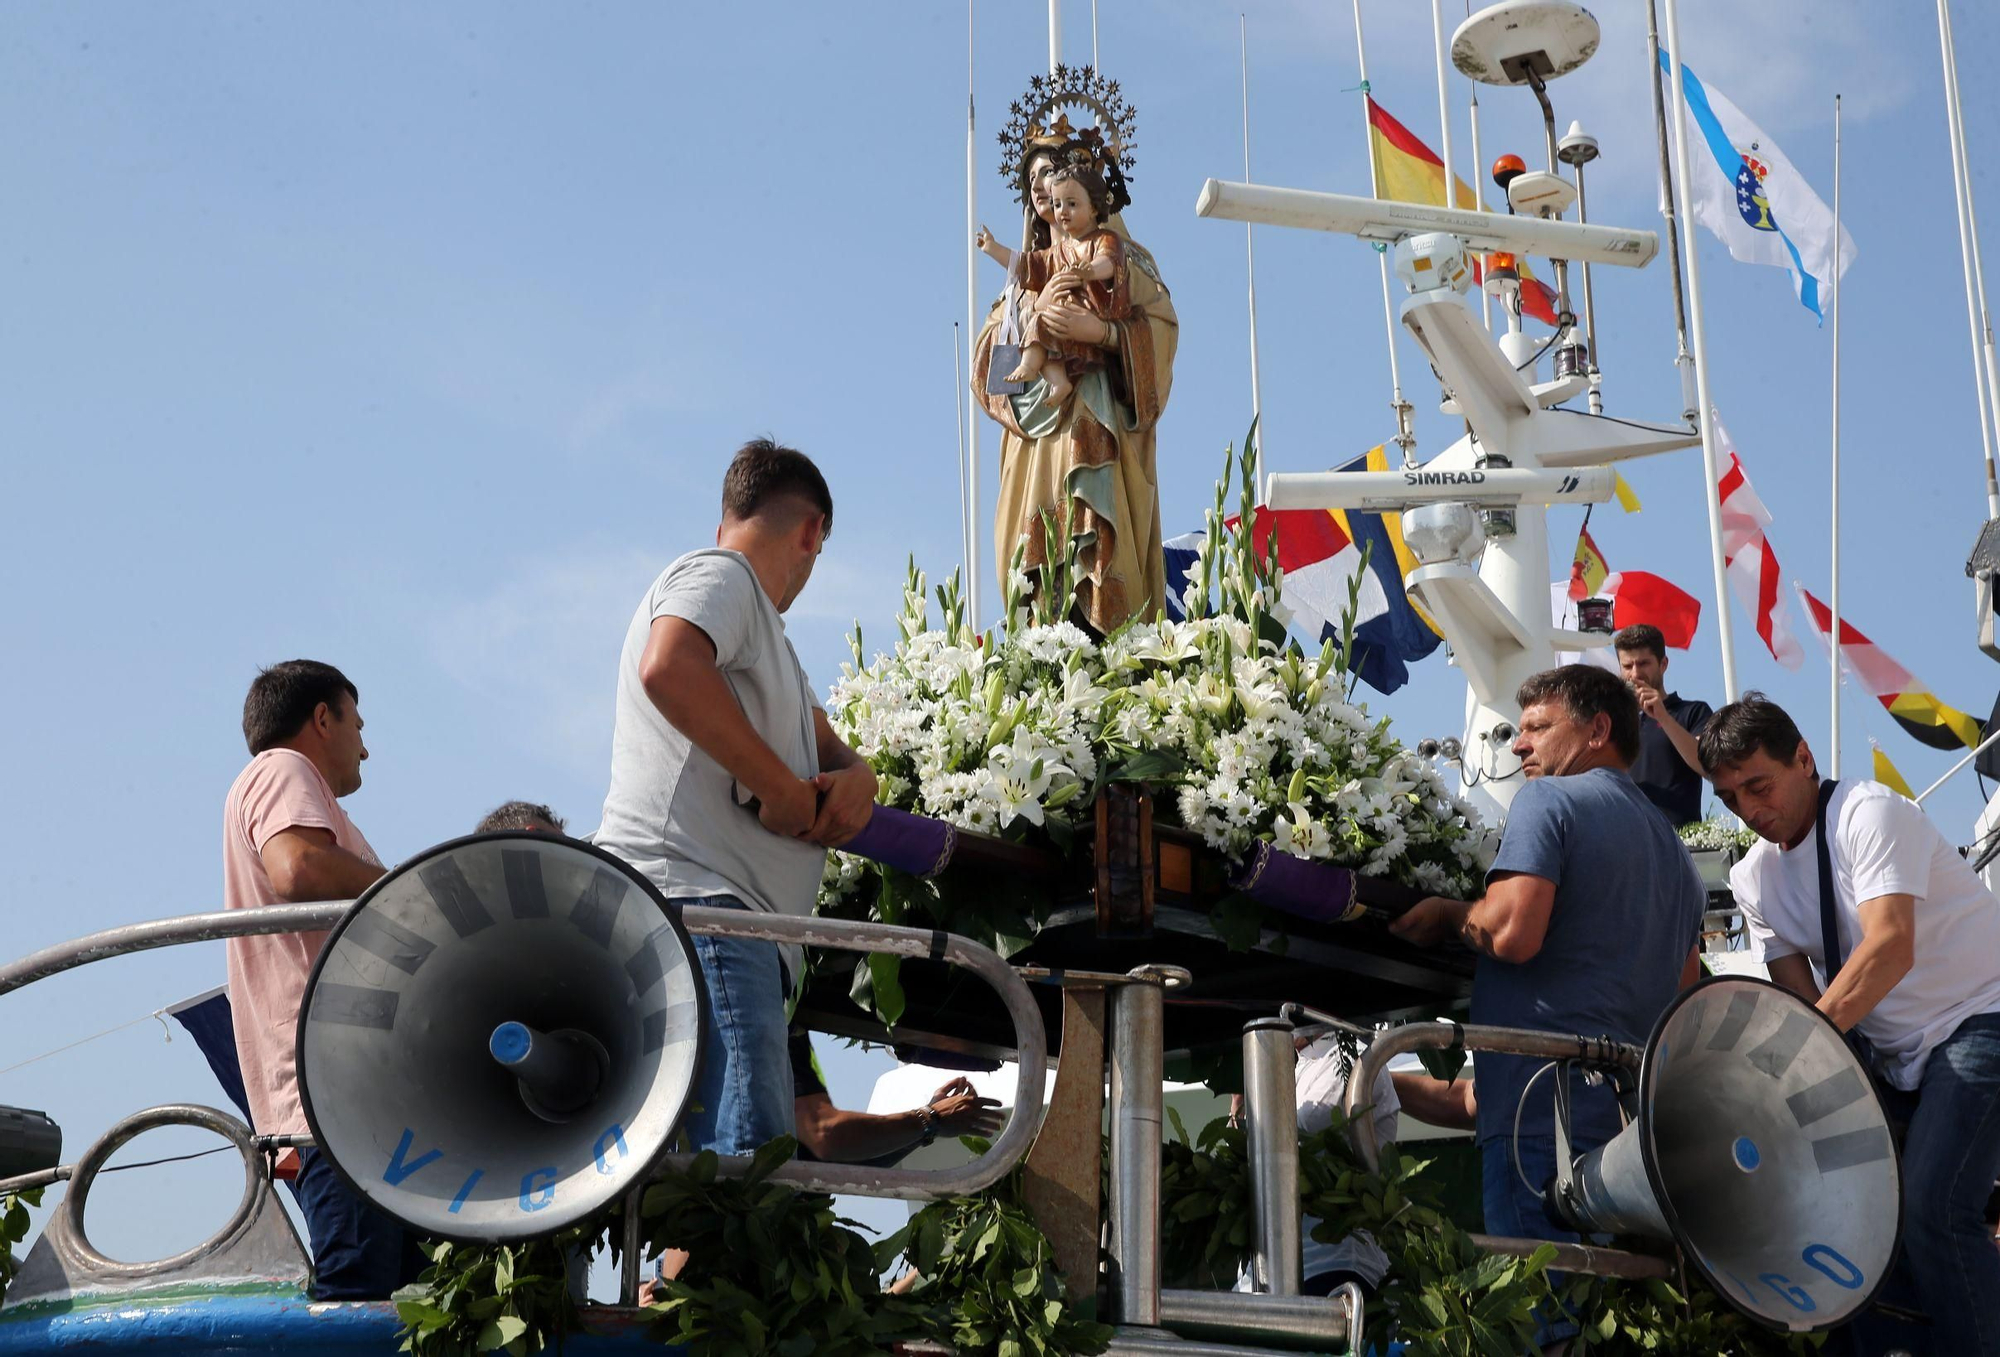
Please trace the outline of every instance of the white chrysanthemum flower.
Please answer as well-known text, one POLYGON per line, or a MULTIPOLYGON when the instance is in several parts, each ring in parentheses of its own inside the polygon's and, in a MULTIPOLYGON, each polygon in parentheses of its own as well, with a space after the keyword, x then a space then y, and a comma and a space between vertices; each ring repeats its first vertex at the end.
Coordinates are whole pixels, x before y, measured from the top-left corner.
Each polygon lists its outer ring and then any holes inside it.
POLYGON ((1060 663, 1073 654, 1095 657, 1096 647, 1081 629, 1069 622, 1063 621, 1051 625, 1028 628, 1020 639, 1021 649, 1033 660, 1048 663, 1060 663))

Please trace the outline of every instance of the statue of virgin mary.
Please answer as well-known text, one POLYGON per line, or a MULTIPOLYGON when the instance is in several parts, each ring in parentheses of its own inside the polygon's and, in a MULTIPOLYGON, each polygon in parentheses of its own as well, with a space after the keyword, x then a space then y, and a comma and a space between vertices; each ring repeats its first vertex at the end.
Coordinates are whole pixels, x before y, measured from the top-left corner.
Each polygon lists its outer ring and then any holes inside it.
POLYGON ((1114 213, 1106 224, 1123 238, 1130 302, 1128 318, 1106 321, 1083 307, 1073 279, 1059 279, 1038 293, 1020 287, 1018 270, 990 311, 975 344, 974 391, 1002 431, 994 546, 1003 590, 1018 546, 1030 581, 1038 581, 1049 564, 1047 523, 1066 524, 1076 559, 1072 619, 1103 636, 1133 618, 1149 619, 1166 605, 1156 461, 1156 429, 1170 392, 1179 322, 1153 256, 1132 238, 1121 216, 1130 199, 1123 170, 1131 163, 1128 109, 1111 83, 1090 70, 1059 68, 1053 77, 1037 77, 1027 107, 1017 103, 1003 138, 1003 167, 1024 206, 1023 250, 1047 249, 1053 227, 1046 177, 1060 164, 1089 164, 1111 188, 1114 213), (1002 378, 1011 361, 994 370, 994 349, 1016 334, 1031 311, 1044 333, 1069 344, 1096 345, 1106 361, 1090 365, 1064 400, 1052 404, 1045 380, 1014 391, 1002 378), (1088 108, 1100 125, 1073 131, 1065 113, 1045 126, 1040 119, 1067 106, 1088 108))

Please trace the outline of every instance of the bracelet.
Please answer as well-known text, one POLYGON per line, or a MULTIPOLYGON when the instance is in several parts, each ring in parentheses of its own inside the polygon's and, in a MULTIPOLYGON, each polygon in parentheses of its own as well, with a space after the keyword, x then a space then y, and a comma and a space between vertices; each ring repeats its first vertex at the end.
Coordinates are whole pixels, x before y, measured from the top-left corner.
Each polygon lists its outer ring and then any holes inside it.
POLYGON ((926 1105, 916 1109, 922 1125, 922 1132, 918 1144, 922 1146, 928 1146, 934 1143, 937 1135, 937 1115, 930 1106, 926 1105))

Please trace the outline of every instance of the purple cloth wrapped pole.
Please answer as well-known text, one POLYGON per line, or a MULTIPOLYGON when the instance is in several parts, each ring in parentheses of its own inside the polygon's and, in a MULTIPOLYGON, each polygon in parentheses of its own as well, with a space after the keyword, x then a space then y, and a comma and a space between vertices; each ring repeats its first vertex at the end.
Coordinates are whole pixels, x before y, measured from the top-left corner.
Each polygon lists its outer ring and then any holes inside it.
POLYGON ((887 866, 925 878, 936 876, 948 866, 956 845, 956 828, 946 822, 877 804, 867 824, 841 850, 865 857, 887 866))
POLYGON ((1349 922, 1369 912, 1358 896, 1356 873, 1349 869, 1302 858, 1275 848, 1269 842, 1260 842, 1254 852, 1229 877, 1230 886, 1275 909, 1310 920, 1328 923, 1349 922))

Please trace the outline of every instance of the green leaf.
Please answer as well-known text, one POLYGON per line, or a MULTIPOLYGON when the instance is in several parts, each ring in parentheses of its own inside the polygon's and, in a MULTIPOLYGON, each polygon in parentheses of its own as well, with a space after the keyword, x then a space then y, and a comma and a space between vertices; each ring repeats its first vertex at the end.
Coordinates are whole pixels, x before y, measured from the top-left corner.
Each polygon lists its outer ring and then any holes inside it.
POLYGON ((892 1028, 899 1022, 906 1008, 906 997, 900 982, 901 957, 879 953, 869 953, 865 961, 872 984, 873 1009, 886 1025, 892 1028))
POLYGON ((1223 898, 1210 912, 1209 921, 1219 937, 1232 952, 1245 952, 1254 947, 1261 935, 1264 916, 1264 908, 1247 894, 1234 893, 1223 898))
POLYGON ((1163 751, 1147 751, 1136 755, 1113 768, 1105 777, 1107 782, 1166 782, 1187 773, 1190 767, 1183 758, 1163 751))

